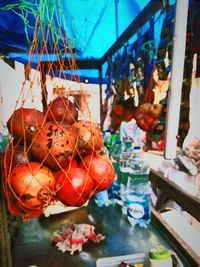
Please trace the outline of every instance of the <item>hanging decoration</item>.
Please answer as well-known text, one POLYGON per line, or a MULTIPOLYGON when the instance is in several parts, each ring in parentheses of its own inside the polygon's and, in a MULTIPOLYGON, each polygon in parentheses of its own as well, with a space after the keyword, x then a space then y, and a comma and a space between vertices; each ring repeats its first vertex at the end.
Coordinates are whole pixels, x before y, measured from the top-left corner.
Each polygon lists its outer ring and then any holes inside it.
POLYGON ((165 14, 163 23, 161 31, 160 41, 158 46, 157 57, 155 62, 155 66, 152 75, 152 80, 151 97, 153 97, 152 106, 155 112, 155 113, 159 114, 154 123, 152 131, 147 132, 147 147, 152 148, 152 142, 156 142, 161 148, 164 148, 164 139, 166 118, 167 108, 167 100, 169 85, 169 80, 171 68, 172 51, 173 37, 174 27, 175 5, 169 5, 168 1, 166 1, 164 10, 165 14))
POLYGON ((24 73, 31 73, 32 61, 37 60, 36 70, 33 76, 29 77, 29 82, 25 79, 19 92, 19 96, 16 100, 16 104, 7 124, 9 132, 9 139, 4 156, 3 186, 9 210, 14 215, 19 216, 24 220, 40 216, 47 207, 58 201, 64 206, 81 206, 96 193, 106 189, 110 186, 115 176, 113 165, 106 154, 100 129, 93 119, 92 114, 88 106, 85 92, 81 86, 72 43, 68 37, 65 22, 65 15, 62 8, 61 1, 50 1, 44 0, 35 5, 35 11, 36 19, 34 27, 34 35, 30 45, 29 54, 29 62, 24 73), (55 77, 66 81, 66 71, 70 71, 72 79, 76 81, 84 107, 84 111, 69 87, 65 88, 65 94, 53 99, 49 95, 47 84, 47 77, 55 77))
POLYGON ((110 113, 112 129, 118 129, 122 121, 131 121, 129 120, 135 119, 137 124, 142 130, 146 132, 147 142, 147 146, 151 147, 152 141, 160 144, 162 150, 164 147, 164 140, 167 105, 167 100, 171 67, 174 24, 175 10, 175 5, 169 5, 169 1, 165 1, 165 4, 158 17, 149 19, 149 28, 143 36, 140 30, 137 31, 137 40, 131 45, 125 45, 122 51, 117 53, 109 63, 111 72, 109 77, 112 82, 112 105, 112 109, 110 113), (157 46, 154 36, 154 26, 161 15, 163 20, 159 44, 157 46), (124 116, 124 111, 126 106, 129 106, 129 115, 127 120, 124 116))
POLYGON ((152 17, 149 22, 149 30, 143 35, 138 29, 137 34, 137 40, 133 45, 125 44, 122 51, 117 53, 113 59, 113 61, 110 60, 108 69, 109 77, 108 85, 112 88, 112 108, 110 113, 112 129, 118 129, 122 121, 128 122, 135 118, 142 131, 152 131, 160 114, 160 105, 153 105, 154 95, 152 89, 152 87, 155 83, 151 77, 154 69, 156 56, 156 47, 154 37, 154 23, 152 17), (144 108, 146 110, 147 106, 149 107, 148 114, 143 115, 144 108), (110 81, 114 81, 111 87, 110 81))
POLYGON ((167 97, 169 85, 169 79, 171 64, 172 43, 173 37, 174 8, 174 6, 166 5, 164 9, 164 19, 161 32, 160 40, 157 53, 156 61, 154 57, 153 67, 148 86, 146 90, 145 95, 142 102, 137 109, 135 118, 137 123, 143 130, 147 132, 147 136, 146 149, 152 149, 152 144, 156 142, 159 150, 164 148, 164 136, 166 116, 167 106, 167 97))
POLYGON ((109 58, 108 62, 108 66, 106 74, 106 78, 108 82, 106 91, 105 91, 107 95, 106 99, 112 98, 111 101, 112 106, 109 115, 111 119, 110 129, 114 130, 118 129, 122 121, 129 121, 133 118, 134 100, 132 96, 133 94, 133 90, 131 86, 130 71, 130 60, 131 52, 127 43, 123 48, 122 54, 118 53, 112 58, 109 58))

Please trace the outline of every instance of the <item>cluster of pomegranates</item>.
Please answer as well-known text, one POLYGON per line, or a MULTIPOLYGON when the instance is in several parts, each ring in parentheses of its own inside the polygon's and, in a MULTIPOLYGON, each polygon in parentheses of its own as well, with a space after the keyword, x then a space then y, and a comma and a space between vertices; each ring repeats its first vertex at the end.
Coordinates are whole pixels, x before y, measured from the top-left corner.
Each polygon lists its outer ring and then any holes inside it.
POLYGON ((126 100, 121 100, 120 98, 120 101, 114 104, 113 105, 111 112, 110 111, 110 116, 112 120, 114 120, 119 126, 123 121, 127 122, 131 121, 134 117, 134 113, 136 108, 135 107, 134 98, 131 97, 126 100))
POLYGON ((137 125, 144 131, 148 132, 148 133, 153 131, 156 126, 159 122, 159 119, 161 115, 163 107, 161 104, 144 103, 144 104, 139 105, 134 114, 134 117, 136 120, 137 125))
POLYGON ((49 103, 45 111, 41 113, 39 110, 28 108, 20 108, 14 111, 7 123, 8 129, 12 138, 8 145, 4 155, 4 188, 7 198, 10 212, 24 218, 39 217, 43 212, 46 206, 50 205, 58 200, 66 206, 81 206, 90 198, 95 194, 106 189, 112 184, 115 174, 113 166, 107 154, 101 152, 104 146, 100 128, 96 123, 85 120, 78 120, 78 111, 73 103, 67 97, 59 97, 49 103))
POLYGON ((128 99, 115 104, 114 104, 110 114, 111 119, 119 126, 120 125, 122 121, 128 122, 132 120, 133 119, 135 119, 138 126, 144 131, 148 133, 151 133, 159 122, 159 120, 161 116, 163 107, 161 104, 157 103, 156 104, 150 103, 145 103, 141 104, 137 107, 135 107, 134 100, 134 98, 128 98, 128 99))

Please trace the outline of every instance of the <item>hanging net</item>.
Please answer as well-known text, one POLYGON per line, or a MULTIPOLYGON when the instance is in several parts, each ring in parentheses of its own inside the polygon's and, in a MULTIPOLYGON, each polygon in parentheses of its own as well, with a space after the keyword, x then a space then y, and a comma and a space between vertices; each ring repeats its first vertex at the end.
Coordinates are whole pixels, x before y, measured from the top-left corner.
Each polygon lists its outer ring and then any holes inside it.
MULTIPOLYGON (((74 54, 74 46, 68 36, 65 21, 65 15, 60 1, 41 1, 37 4, 27 7, 22 0, 23 9, 35 15, 35 21, 33 39, 30 44, 28 64, 25 69, 25 79, 19 91, 19 96, 16 100, 16 104, 7 124, 9 132, 9 140, 4 155, 3 187, 7 200, 9 210, 13 215, 21 216, 25 221, 33 217, 38 217, 43 213, 44 209, 58 201, 65 206, 81 206, 95 194, 108 188, 111 184, 115 176, 112 164, 106 153, 99 125, 93 119, 92 113, 88 106, 86 92, 81 88, 80 78, 74 54), (76 89, 79 93, 78 97, 68 84, 69 79, 76 81, 76 89), (57 80, 57 85, 54 84, 53 92, 49 89, 50 85, 57 80), (62 81, 62 86, 58 85, 62 81)), ((27 19, 23 12, 26 32, 28 28, 27 19)))

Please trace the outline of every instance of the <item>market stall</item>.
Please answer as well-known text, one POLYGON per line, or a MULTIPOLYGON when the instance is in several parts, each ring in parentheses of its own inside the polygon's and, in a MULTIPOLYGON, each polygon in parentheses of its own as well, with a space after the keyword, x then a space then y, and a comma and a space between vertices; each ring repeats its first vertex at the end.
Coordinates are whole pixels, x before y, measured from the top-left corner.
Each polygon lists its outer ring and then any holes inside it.
MULTIPOLYGON (((3 64, 9 64, 9 68, 15 68, 15 62, 23 63, 18 84, 9 105, 3 107, 1 154, 1 230, 0 228, 2 265, 6 267, 49 266, 111 266, 112 257, 122 256, 114 259, 113 266, 122 266, 126 260, 134 266, 147 266, 160 258, 154 258, 152 249, 160 247, 166 248, 169 266, 200 266, 200 256, 198 250, 178 235, 168 223, 170 215, 165 205, 170 199, 179 205, 180 213, 184 211, 199 222, 198 174, 199 170, 198 142, 187 147, 183 145, 190 127, 189 118, 190 104, 189 99, 193 69, 194 47, 191 35, 194 23, 199 17, 199 7, 195 1, 148 1, 129 3, 117 1, 109 5, 97 6, 93 5, 89 7, 87 16, 77 22, 72 15, 77 9, 80 13, 84 6, 79 7, 77 2, 70 6, 61 0, 56 3, 45 1, 25 1, 0 4, 2 18, 14 14, 10 24, 22 19, 15 28, 7 24, 7 20, 0 19, 3 31, 0 46, 3 64), (110 14, 114 11, 114 37, 105 39, 105 47, 98 50, 99 40, 94 38, 99 30, 98 26, 107 21, 106 13, 110 14), (99 99, 92 99, 95 104, 91 105, 91 92, 85 90, 84 84, 95 82, 99 87, 99 99), (186 173, 189 188, 195 189, 195 195, 182 187, 182 181, 177 185, 179 171, 186 173), (99 17, 88 34, 86 25, 91 23, 91 8, 95 6, 99 17), (130 129, 138 130, 137 139, 127 134, 130 129), (130 11, 121 26, 119 16, 123 14, 130 11), (174 163, 171 167, 162 164, 170 159, 174 163), (96 41, 95 50, 92 43, 93 37, 96 41), (94 115, 95 109, 99 109, 99 115, 94 115), (125 134, 122 138, 122 126, 125 134), (158 160, 153 157, 156 153, 158 160)), ((108 35, 113 28, 104 26, 103 36, 108 35)), ((195 51, 198 51, 198 36, 195 51)), ((197 56, 197 78, 199 60, 197 56)), ((198 244, 198 237, 194 243, 198 244)))

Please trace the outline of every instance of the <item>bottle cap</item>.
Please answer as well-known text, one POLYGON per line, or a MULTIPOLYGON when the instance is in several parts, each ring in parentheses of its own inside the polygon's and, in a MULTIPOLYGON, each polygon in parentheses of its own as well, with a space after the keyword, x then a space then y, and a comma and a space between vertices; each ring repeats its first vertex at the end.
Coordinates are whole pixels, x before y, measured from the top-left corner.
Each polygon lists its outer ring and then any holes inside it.
POLYGON ((139 146, 134 146, 134 150, 141 150, 141 147, 139 146))
POLYGON ((163 260, 167 259, 171 257, 171 254, 169 250, 163 247, 156 247, 158 248, 154 248, 150 250, 149 255, 151 259, 159 260, 163 260))

